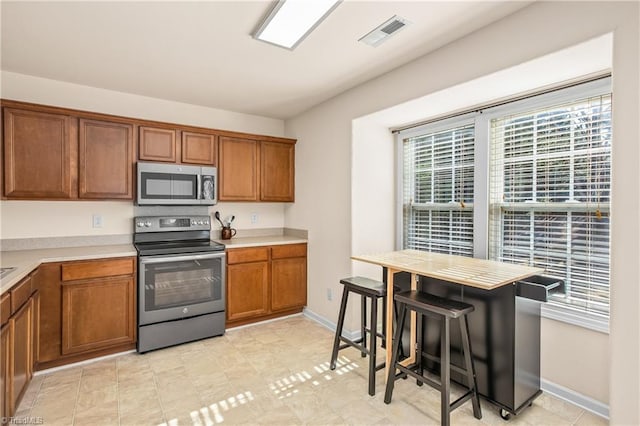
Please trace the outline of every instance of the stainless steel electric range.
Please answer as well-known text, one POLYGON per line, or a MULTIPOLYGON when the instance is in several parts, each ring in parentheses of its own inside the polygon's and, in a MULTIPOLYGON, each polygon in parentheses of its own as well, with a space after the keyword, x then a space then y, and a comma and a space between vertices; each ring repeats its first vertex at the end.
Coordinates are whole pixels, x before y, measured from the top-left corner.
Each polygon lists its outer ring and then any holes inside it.
POLYGON ((211 222, 209 216, 145 216, 134 218, 134 244, 138 253, 138 352, 142 353, 152 350, 223 334, 225 330, 225 245, 210 241, 211 222))

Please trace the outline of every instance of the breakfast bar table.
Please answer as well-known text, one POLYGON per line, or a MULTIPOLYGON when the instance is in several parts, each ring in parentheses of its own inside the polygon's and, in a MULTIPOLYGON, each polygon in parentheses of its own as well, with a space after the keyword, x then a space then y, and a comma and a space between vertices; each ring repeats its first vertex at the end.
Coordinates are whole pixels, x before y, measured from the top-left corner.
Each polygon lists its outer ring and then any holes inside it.
MULTIPOLYGON (((386 311, 386 348, 392 348, 394 284, 398 284, 397 275, 402 276, 405 283, 408 274, 411 289, 416 290, 419 282, 422 291, 465 301, 477 307, 469 321, 475 362, 480 365, 478 372, 479 393, 502 408, 506 413, 516 414, 531 403, 541 392, 539 388, 539 312, 541 299, 536 296, 537 302, 519 296, 549 290, 538 283, 521 281, 544 272, 541 268, 474 258, 415 250, 403 250, 383 253, 351 256, 355 260, 381 266, 386 270, 387 302, 386 311)), ((411 313, 410 325, 409 357, 402 363, 409 364, 415 361, 416 326, 415 313, 411 313)), ((386 350, 385 380, 391 360, 391 350, 386 350)))

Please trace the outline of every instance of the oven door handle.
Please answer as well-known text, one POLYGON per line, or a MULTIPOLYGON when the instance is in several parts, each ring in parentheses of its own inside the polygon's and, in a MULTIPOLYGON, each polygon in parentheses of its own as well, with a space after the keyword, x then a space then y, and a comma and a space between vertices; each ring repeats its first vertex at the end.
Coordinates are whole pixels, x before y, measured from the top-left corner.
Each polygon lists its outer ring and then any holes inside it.
POLYGON ((175 256, 161 257, 140 257, 140 264, 146 264, 163 263, 190 260, 194 260, 209 259, 222 258, 226 255, 222 251, 221 253, 209 254, 196 255, 192 254, 175 256))

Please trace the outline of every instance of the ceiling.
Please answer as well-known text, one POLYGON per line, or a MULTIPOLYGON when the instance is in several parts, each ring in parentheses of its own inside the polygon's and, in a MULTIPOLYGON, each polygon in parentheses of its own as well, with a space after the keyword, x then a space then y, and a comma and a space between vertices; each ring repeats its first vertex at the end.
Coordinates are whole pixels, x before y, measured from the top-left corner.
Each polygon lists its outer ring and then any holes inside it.
POLYGON ((245 1, 97 2, 91 1, 61 2, 1 1, 1 64, 3 70, 84 85, 221 109, 283 119, 292 117, 319 103, 372 78, 376 77, 512 13, 530 3, 514 1, 367 1, 345 0, 293 51, 288 50, 255 40, 250 35, 273 6, 273 1, 245 1), (408 19, 412 24, 375 49, 357 40, 394 15, 408 19))

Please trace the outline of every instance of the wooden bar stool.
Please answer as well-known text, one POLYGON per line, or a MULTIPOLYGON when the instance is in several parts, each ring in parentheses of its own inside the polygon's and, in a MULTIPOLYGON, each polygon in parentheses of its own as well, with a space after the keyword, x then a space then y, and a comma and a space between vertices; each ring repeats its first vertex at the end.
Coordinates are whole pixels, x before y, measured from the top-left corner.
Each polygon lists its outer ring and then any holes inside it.
POLYGON ((378 307, 378 299, 383 298, 383 310, 386 299, 386 287, 384 283, 364 277, 357 276, 339 280, 344 287, 334 341, 330 366, 331 370, 335 370, 338 351, 350 347, 354 347, 360 350, 363 357, 369 356, 368 377, 369 375, 368 392, 372 397, 375 393, 375 375, 376 371, 384 368, 385 364, 376 365, 377 336, 384 340, 385 336, 377 331, 378 307), (361 295, 361 337, 355 340, 348 339, 342 335, 349 293, 355 293, 361 295), (368 328, 366 323, 367 319, 367 299, 371 300, 370 320, 368 328), (369 335, 369 346, 367 346, 367 331, 369 335))
MULTIPOLYGON (((419 385, 426 383, 441 392, 441 424, 449 426, 450 422, 450 412, 468 400, 472 400, 474 417, 478 419, 482 418, 470 340, 468 330, 467 314, 474 312, 474 305, 441 297, 414 290, 395 294, 394 299, 400 311, 398 323, 393 340, 393 347, 391 363, 388 374, 384 400, 388 405, 391 401, 395 380, 408 375, 417 379, 419 385), (398 360, 398 352, 401 342, 401 336, 407 310, 416 312, 418 324, 422 324, 422 315, 439 318, 441 322, 441 349, 440 358, 429 356, 427 357, 440 363, 440 382, 423 375, 422 356, 427 356, 422 347, 422 336, 418 336, 416 362, 407 366, 401 365, 398 360), (450 363, 450 319, 459 319, 464 357, 465 367, 461 368, 450 363), (468 391, 454 402, 450 404, 450 373, 451 369, 467 377, 468 391), (399 375, 395 373, 396 369, 400 370, 399 375)), ((422 334, 421 326, 418 333, 422 334)))

